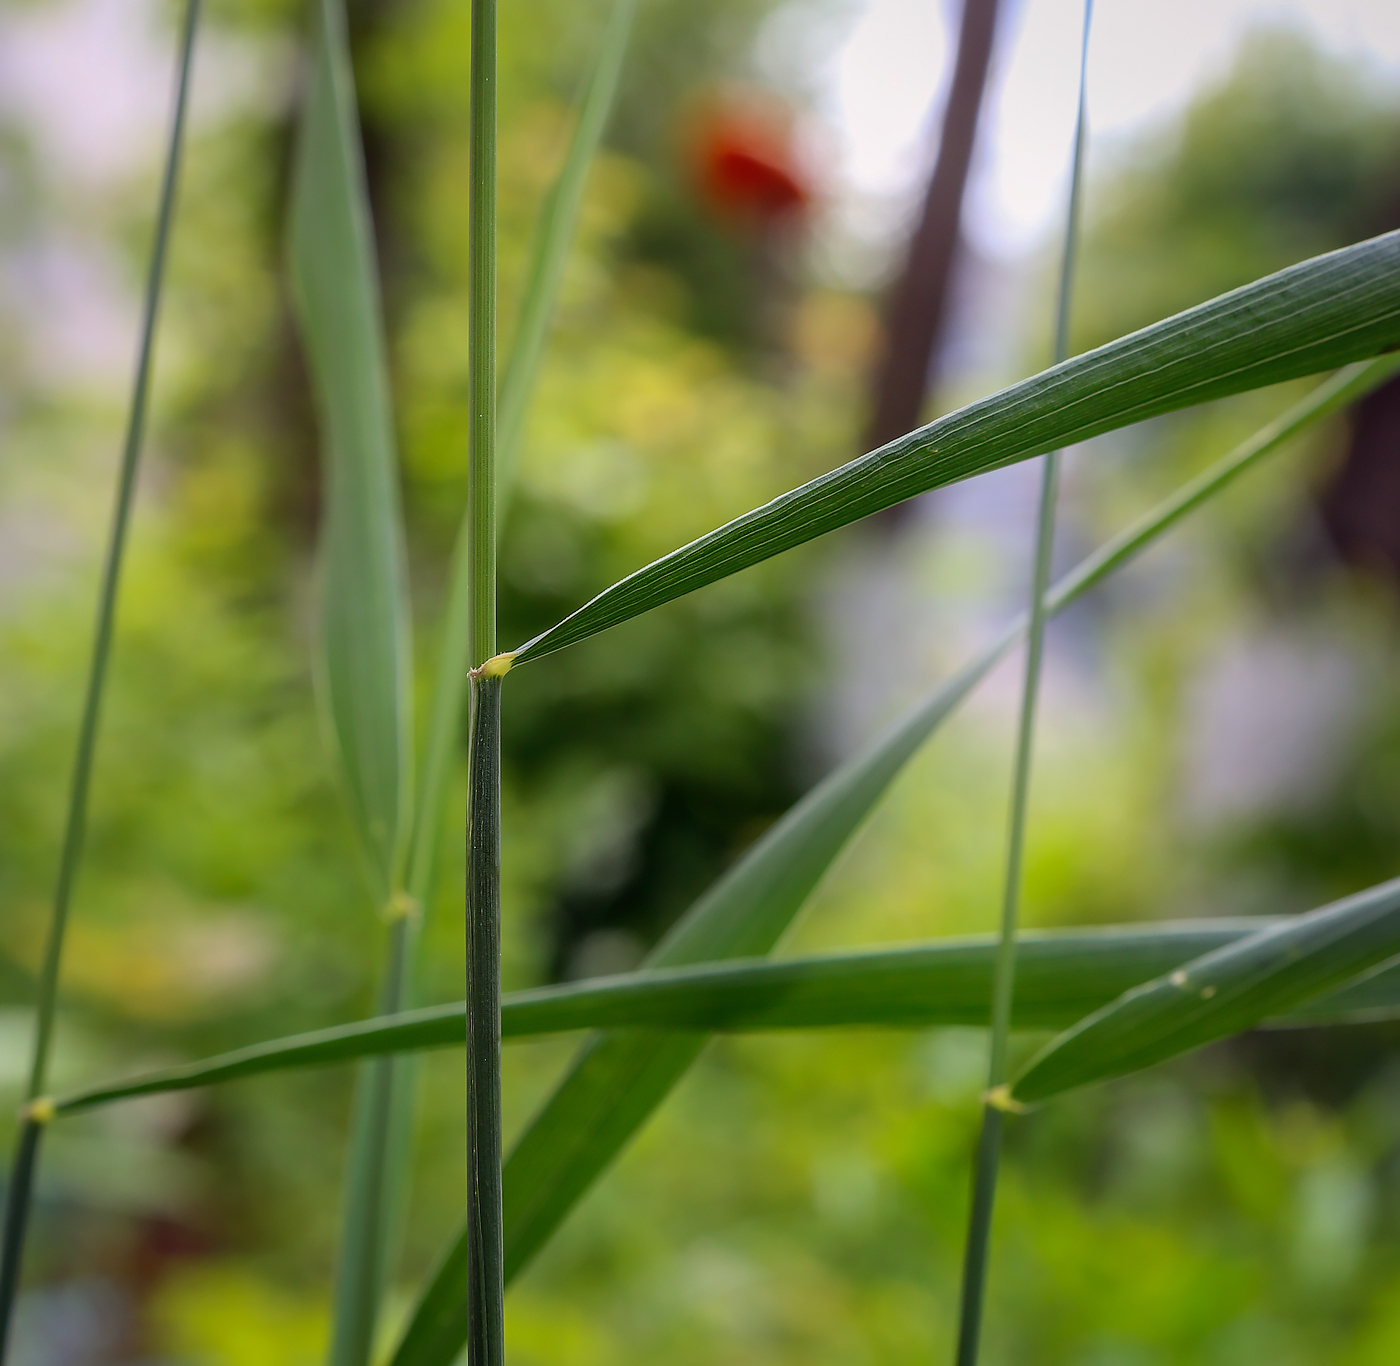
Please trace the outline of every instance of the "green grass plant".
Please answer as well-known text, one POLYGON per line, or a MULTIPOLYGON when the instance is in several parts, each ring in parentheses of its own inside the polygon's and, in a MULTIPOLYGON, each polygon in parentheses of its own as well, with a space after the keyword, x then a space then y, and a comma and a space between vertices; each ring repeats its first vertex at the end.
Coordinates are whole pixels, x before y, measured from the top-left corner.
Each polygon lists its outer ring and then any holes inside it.
POLYGON ((6 1356, 22 1265, 25 1238, 43 1130, 52 1113, 45 1094, 51 1060, 64 946, 73 895, 83 855, 92 775, 116 622, 120 584, 147 423, 157 330, 184 145, 194 51, 202 0, 187 0, 179 39, 176 84, 144 292, 137 356, 107 547, 100 578, 95 626, 72 770, 57 876, 37 987, 35 1020, 25 1092, 25 1107, 7 1189, 3 1228, 0 1232, 0 1361, 6 1356))
POLYGON ((407 561, 383 313, 342 0, 318 0, 291 204, 290 271, 323 441, 326 494, 320 544, 318 684, 374 906, 389 920, 378 1016, 52 1097, 45 1096, 63 934, 77 870, 122 558, 147 405, 155 330, 182 141, 198 0, 191 0, 183 28, 180 78, 147 288, 142 339, 39 998, 36 1044, 4 1229, 0 1334, 9 1326, 41 1133, 51 1119, 142 1096, 333 1063, 359 1063, 330 1354, 332 1366, 364 1366, 373 1359, 406 1178, 414 1052, 464 1046, 468 1087, 466 1219, 418 1294, 389 1358, 397 1366, 504 1366, 504 1292, 690 1068, 712 1033, 992 1023, 990 1091, 969 1244, 960 1366, 975 1361, 1002 1109, 1040 1102, 1253 1027, 1400 1016, 1400 891, 1392 881, 1305 915, 1021 933, 1017 925, 1037 690, 1046 621, 1117 571, 1268 455, 1400 372, 1400 233, 1393 232, 1292 266, 1081 355, 1064 360, 1084 131, 1083 85, 1052 368, 947 415, 760 506, 627 576, 514 651, 497 653, 497 532, 589 170, 616 93, 637 0, 614 0, 561 172, 541 216, 509 358, 498 377, 496 273, 496 13, 494 0, 471 3, 467 498, 449 583, 424 745, 414 764, 407 561), (1049 580, 1058 458, 1045 461, 1030 607, 952 676, 800 799, 682 915, 636 973, 501 995, 501 719, 515 669, 917 494, 1182 408, 1340 367, 1311 394, 1193 479, 1053 585, 1049 580), (999 935, 787 959, 769 959, 835 861, 930 736, 1023 639, 1028 644, 999 935), (466 1002, 419 1008, 412 999, 420 916, 433 890, 440 835, 467 703, 466 1002), (583 1030, 590 1034, 509 1155, 502 1156, 501 1040, 583 1030), (1002 1093, 1011 1030, 1062 1031, 1002 1093))

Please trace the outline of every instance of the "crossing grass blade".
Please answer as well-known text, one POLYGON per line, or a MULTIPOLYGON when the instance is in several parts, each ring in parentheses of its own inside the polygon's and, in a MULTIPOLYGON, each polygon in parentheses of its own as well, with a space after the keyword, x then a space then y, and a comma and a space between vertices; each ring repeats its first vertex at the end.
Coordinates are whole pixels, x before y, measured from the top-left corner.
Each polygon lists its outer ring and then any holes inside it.
POLYGON ((587 176, 598 149, 612 109, 639 0, 615 0, 581 101, 575 128, 563 165, 545 203, 538 226, 514 340, 502 374, 498 414, 497 474, 498 507, 502 516, 512 492, 512 471, 571 244, 574 237, 587 176))
MULTIPOLYGON (((1023 617, 924 703, 800 802, 680 923, 650 962, 654 967, 767 951, 905 760, 1018 640, 1027 625, 1023 617), (773 881, 774 900, 759 903, 754 894, 773 881)), ((505 1193, 507 1276, 520 1269, 671 1089, 703 1047, 703 1038, 609 1033, 592 1039, 508 1160, 505 1193)), ((1224 489, 1247 468, 1338 407, 1383 382, 1400 364, 1388 358, 1352 367, 1322 384, 1313 394, 1163 502, 1056 584, 1049 595, 1049 609, 1057 612, 1109 576, 1193 510, 1224 489)), ((446 1252, 413 1313, 394 1358, 394 1366, 447 1366, 462 1344, 466 1243, 460 1237, 446 1252)))
POLYGON ((381 901, 393 891, 407 813, 409 652, 405 565, 379 286, 343 10, 340 0, 317 0, 314 51, 292 190, 290 263, 293 292, 314 389, 324 448, 324 501, 320 553, 320 676, 350 804, 381 901))
MULTIPOLYGON (((775 960, 761 958, 647 971, 513 993, 502 1001, 503 1038, 521 1040, 580 1029, 646 1029, 732 1033, 862 1027, 909 1029, 987 1025, 996 939, 979 935, 848 953, 775 960)), ((1064 1029, 1126 991, 1287 920, 1253 918, 1024 932, 1018 938, 1018 987, 1012 1023, 1018 1031, 1064 1029)), ((197 1088, 288 1070, 345 1063, 385 1054, 465 1046, 465 1003, 460 1001, 263 1043, 204 1060, 95 1086, 56 1099, 56 1114, 73 1114, 144 1095, 197 1088)), ((1400 1018, 1400 966, 1391 966, 1262 1021, 1274 1027, 1310 1027, 1400 1018)))
POLYGON ((769 502, 635 572, 512 653, 516 664, 544 656, 800 544, 920 493, 1173 410, 1372 357, 1400 346, 1400 236, 1399 230, 1296 265, 1077 357, 956 411, 769 502))
MULTIPOLYGON (((410 738, 409 636, 406 574, 381 303, 343 0, 315 0, 310 74, 292 189, 290 257, 293 290, 322 426, 324 494, 320 555, 320 680, 350 806, 377 900, 392 916, 380 1009, 391 1013, 405 1002, 414 930, 400 893, 407 833, 410 738)), ((379 1307, 395 1243, 393 1214, 399 1193, 392 1156, 404 1122, 398 1100, 404 1080, 390 1058, 367 1063, 359 1079, 352 1120, 329 1361, 335 1366, 365 1366, 373 1349, 379 1307)))
POLYGON ((1303 915, 1273 924, 1233 944, 1215 950, 1122 995, 1049 1044, 1018 1077, 1010 1089, 1009 1104, 1030 1104, 1075 1088, 1146 1068, 1295 1008, 1400 955, 1400 878, 1303 915))
MULTIPOLYGON (((514 464, 577 222, 588 170, 596 154, 612 108, 638 0, 615 0, 559 176, 549 193, 533 245, 521 312, 503 370, 498 403, 496 457, 497 522, 503 524, 511 493, 514 464)), ((470 663, 468 526, 465 513, 450 566, 442 643, 433 692, 409 857, 408 891, 416 904, 426 904, 431 892, 449 780, 458 751, 470 663)))

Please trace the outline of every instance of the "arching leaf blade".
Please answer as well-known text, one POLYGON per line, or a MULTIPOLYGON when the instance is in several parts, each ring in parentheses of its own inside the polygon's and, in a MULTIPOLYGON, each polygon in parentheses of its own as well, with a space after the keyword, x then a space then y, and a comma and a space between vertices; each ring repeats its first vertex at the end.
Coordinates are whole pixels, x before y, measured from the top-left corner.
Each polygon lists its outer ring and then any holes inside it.
POLYGON ((1033 1104, 1065 1091, 1146 1068, 1305 1004, 1400 955, 1400 878, 1335 903, 1266 927, 1235 943, 1213 951, 1122 995, 1050 1043, 1024 1070, 1010 1089, 1013 1102, 1033 1104))
MULTIPOLYGON (((503 1036, 507 1042, 584 1029, 648 1029, 708 1033, 868 1027, 909 1029, 986 1024, 995 939, 977 935, 860 951, 784 959, 754 958, 647 971, 513 993, 503 1000, 503 1036)), ((1283 921, 1251 918, 1024 932, 1017 940, 1024 973, 1013 1020, 1018 1030, 1064 1029, 1139 984, 1283 921)), ((458 1001, 274 1040, 202 1060, 86 1088, 55 1100, 57 1114, 77 1113, 136 1097, 222 1084, 275 1072, 348 1063, 388 1054, 465 1046, 465 1004, 458 1001)), ((1400 1017, 1400 966, 1390 966, 1266 1020, 1271 1026, 1312 1027, 1400 1017)))
POLYGON ((1170 411, 1365 359, 1400 346, 1400 234, 1399 230, 1293 266, 1077 357, 954 412, 773 500, 633 573, 512 653, 517 663, 541 657, 911 496, 1170 411))

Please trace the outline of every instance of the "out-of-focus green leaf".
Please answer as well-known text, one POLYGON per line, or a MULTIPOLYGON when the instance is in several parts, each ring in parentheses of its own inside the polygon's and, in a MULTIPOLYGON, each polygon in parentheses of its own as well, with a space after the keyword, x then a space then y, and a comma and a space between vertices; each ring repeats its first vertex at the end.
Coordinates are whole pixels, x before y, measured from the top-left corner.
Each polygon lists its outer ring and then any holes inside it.
POLYGON ((318 0, 315 46, 293 182, 290 249, 293 292, 314 388, 324 451, 324 505, 320 552, 320 677, 352 811, 381 900, 393 891, 404 837, 409 750, 408 619, 400 508, 378 279, 343 12, 336 0, 318 0))
POLYGON ((1028 1065, 1012 1086, 1009 1099, 1023 1104, 1041 1101, 1060 1092, 1145 1068, 1293 1009, 1400 955, 1400 878, 1311 912, 1271 925, 1231 945, 1214 950, 1126 994, 1092 1014, 1050 1044, 1028 1065))
MULTIPOLYGON (((1023 634, 1024 617, 925 703, 805 798, 685 917, 652 957, 652 967, 764 952, 776 939, 907 757, 1023 634), (755 897, 771 881, 779 896, 769 903, 755 897)), ((511 1155, 506 1171, 506 1275, 520 1268, 656 1107, 698 1054, 704 1038, 672 1034, 658 1037, 625 1032, 600 1034, 582 1049, 573 1067, 511 1155)), ((1305 400, 1163 502, 1055 585, 1047 598, 1056 612, 1097 584, 1264 455, 1341 404, 1382 382, 1395 366, 1388 360, 1360 365, 1333 377, 1305 400)), ((452 1361, 463 1340, 467 1242, 460 1237, 440 1262, 408 1324, 393 1366, 425 1366, 452 1361)))
MULTIPOLYGON (((380 906, 401 888, 407 841, 410 743, 409 623, 402 529, 381 305, 343 0, 316 0, 312 58, 292 190, 291 259, 293 290, 321 422, 324 492, 320 552, 320 642, 318 673, 354 821, 380 906)), ((370 1064, 360 1080, 352 1125, 343 1230, 336 1280, 330 1366, 362 1366, 369 1360, 393 1240, 389 1217, 395 1194, 388 1170, 395 1128, 393 1067, 388 1061, 370 1064)), ((402 916, 394 926, 385 1007, 402 1001, 411 926, 402 916)))
POLYGON ((639 0, 615 0, 580 106, 574 132, 562 167, 542 209, 514 338, 502 375, 498 413, 497 500, 503 513, 511 494, 514 463, 539 368, 548 329, 563 278, 568 252, 574 237, 586 180, 612 109, 639 0))
MULTIPOLYGON (((762 958, 648 971, 514 993, 503 1000, 502 1027, 507 1041, 592 1028, 732 1032, 854 1027, 922 1028, 987 1024, 995 940, 987 935, 856 952, 777 960, 762 958)), ((1140 983, 1287 921, 1252 918, 1027 932, 1018 937, 1019 979, 1013 1024, 1020 1030, 1062 1029, 1140 983)), ((206 1086, 283 1070, 335 1064, 391 1053, 464 1046, 466 1004, 458 1002, 270 1041, 204 1060, 85 1089, 57 1100, 58 1114, 74 1113, 142 1095, 206 1086)), ((1394 1018, 1400 1014, 1400 967, 1392 966, 1266 1020, 1272 1026, 1319 1026, 1394 1018)))
POLYGON ((1066 362, 952 413, 771 501, 637 571, 512 653, 516 663, 544 656, 811 539, 917 494, 1179 408, 1354 362, 1400 346, 1400 232, 1394 232, 1293 266, 1066 362))

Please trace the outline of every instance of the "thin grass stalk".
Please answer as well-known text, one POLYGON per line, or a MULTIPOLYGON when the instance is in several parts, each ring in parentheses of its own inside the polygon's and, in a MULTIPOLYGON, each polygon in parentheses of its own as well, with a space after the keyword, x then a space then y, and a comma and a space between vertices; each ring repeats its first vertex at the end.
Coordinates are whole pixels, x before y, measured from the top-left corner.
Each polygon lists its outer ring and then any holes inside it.
POLYGON ((85 842, 91 778, 115 622, 117 598, 147 421, 155 340, 184 142, 194 46, 202 0, 188 0, 180 34, 175 95, 143 301, 139 346, 108 544, 100 584, 91 656, 76 748, 53 903, 37 990, 35 1030, 25 1095, 26 1113, 12 1164, 3 1232, 0 1236, 0 1362, 6 1355, 42 1131, 52 1110, 44 1099, 51 1057, 61 963, 72 896, 85 842))
MULTIPOLYGON (((364 1366, 372 1357, 383 1295, 398 1243, 398 1212, 402 1195, 401 1165, 393 1160, 397 1146, 406 1142, 410 1115, 407 1096, 414 1059, 386 1056, 362 1063, 356 1085, 346 1177, 347 1200, 338 1258, 328 1359, 330 1366, 364 1366)), ((380 1017, 399 1014, 409 1005, 410 967, 415 931, 410 913, 400 912, 389 933, 389 956, 378 1003, 380 1017)))
MULTIPOLYGON (((994 970, 987 1092, 983 1102, 981 1128, 975 1156, 972 1194, 965 1249, 956 1366, 976 1366, 980 1345, 990 1241, 1005 1116, 1004 1103, 1016 968, 1016 940, 1024 872, 1024 849, 1037 708, 1042 671, 1058 488, 1062 452, 1057 450, 1043 457, 1023 686, 1016 746, 999 938, 994 970)), ((1055 317, 1054 364, 1067 358, 1070 306, 1079 233, 1082 178, 1087 129, 1086 108, 1087 63, 1093 0, 1085 0, 1073 153, 1055 317)))
POLYGON ((496 245, 497 21, 495 0, 471 0, 471 176, 469 210, 470 439, 468 485, 471 656, 473 660, 468 782, 466 915, 468 1131, 468 1220, 471 1254, 468 1366, 504 1366, 502 1163, 500 1068, 500 717, 501 672, 491 668, 496 646, 496 245))

